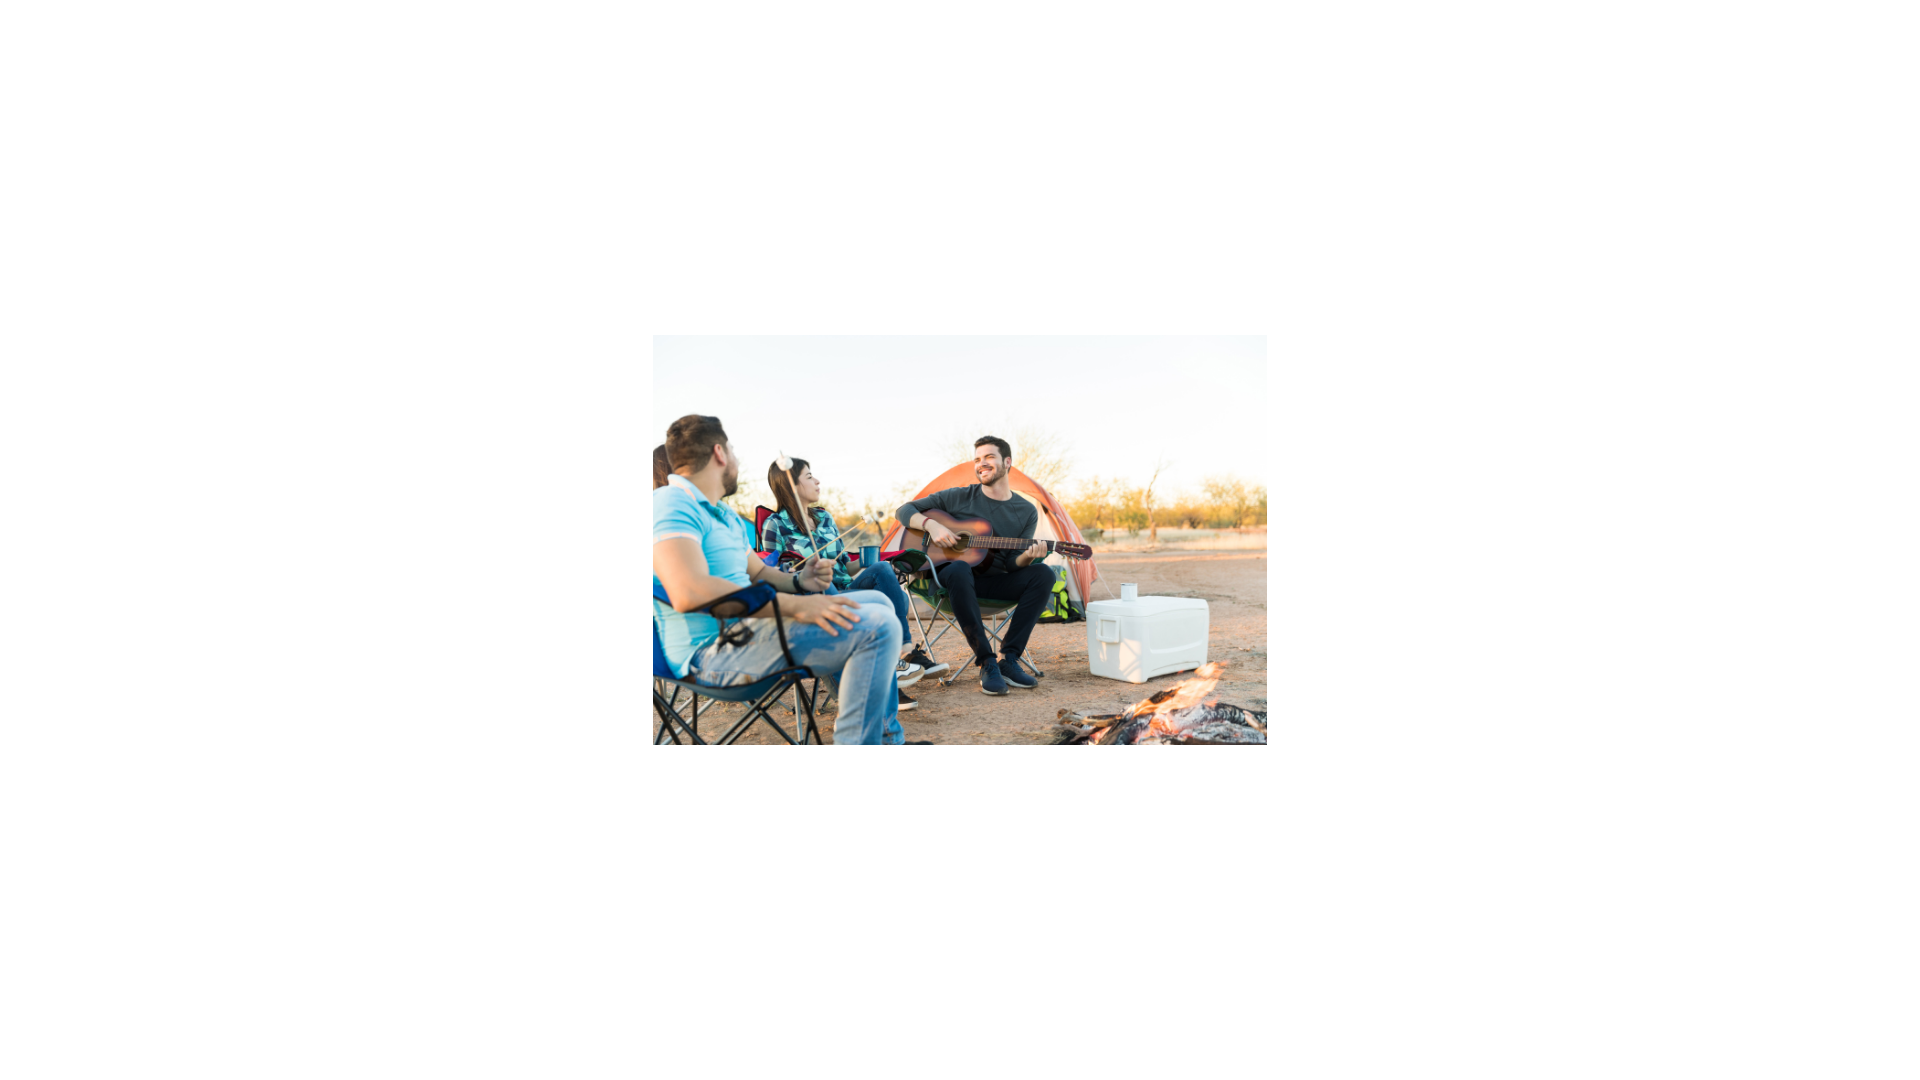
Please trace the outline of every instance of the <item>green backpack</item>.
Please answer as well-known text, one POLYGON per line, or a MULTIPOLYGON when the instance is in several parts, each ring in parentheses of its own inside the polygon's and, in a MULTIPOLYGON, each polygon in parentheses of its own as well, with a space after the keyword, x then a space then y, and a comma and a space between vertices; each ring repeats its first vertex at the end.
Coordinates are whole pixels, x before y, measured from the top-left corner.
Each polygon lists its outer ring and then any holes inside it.
POLYGON ((1067 590, 1066 577, 1066 567, 1059 565, 1050 566, 1055 576, 1055 583, 1047 606, 1036 621, 1040 623, 1061 623, 1084 621, 1084 611, 1073 603, 1067 590))

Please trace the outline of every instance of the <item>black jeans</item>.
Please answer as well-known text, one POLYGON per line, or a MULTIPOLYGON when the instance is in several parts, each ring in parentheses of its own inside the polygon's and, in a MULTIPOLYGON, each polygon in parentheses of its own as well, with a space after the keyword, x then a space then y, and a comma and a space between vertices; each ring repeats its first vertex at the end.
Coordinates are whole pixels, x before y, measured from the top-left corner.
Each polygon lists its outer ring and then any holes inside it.
POLYGON ((1038 562, 1004 574, 976 574, 970 565, 958 561, 941 564, 934 570, 939 583, 948 593, 948 602, 976 658, 984 660, 995 659, 990 640, 985 630, 978 599, 1018 602, 1001 640, 1002 652, 1006 658, 1017 658, 1023 653, 1032 629, 1047 605, 1056 580, 1052 568, 1038 562))

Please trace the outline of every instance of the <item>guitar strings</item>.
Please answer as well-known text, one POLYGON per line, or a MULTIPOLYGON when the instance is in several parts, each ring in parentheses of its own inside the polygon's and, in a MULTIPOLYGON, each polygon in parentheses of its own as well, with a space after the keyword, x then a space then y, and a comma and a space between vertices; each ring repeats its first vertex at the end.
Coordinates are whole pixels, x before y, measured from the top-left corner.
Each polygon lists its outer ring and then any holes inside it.
MULTIPOLYGON (((1119 599, 1105 578, 1104 572, 1099 569, 1096 562, 1096 580, 1108 593, 1110 598, 1115 600, 1119 599)), ((970 537, 969 541, 973 543, 980 543, 984 541, 1007 541, 1011 543, 1010 538, 990 537, 970 537)), ((1058 552, 1053 545, 1060 541, 1048 541, 1050 552, 1058 552)))

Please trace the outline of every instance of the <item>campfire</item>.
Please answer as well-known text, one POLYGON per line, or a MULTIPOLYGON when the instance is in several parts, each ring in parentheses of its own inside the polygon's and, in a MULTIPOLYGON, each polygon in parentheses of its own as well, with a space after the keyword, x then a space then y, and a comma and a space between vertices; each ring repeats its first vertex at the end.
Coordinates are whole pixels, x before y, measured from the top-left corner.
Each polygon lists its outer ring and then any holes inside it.
POLYGON ((1224 672, 1224 663, 1203 664, 1191 678, 1160 691, 1118 714, 1090 715, 1061 709, 1054 744, 1148 745, 1153 744, 1266 744, 1266 713, 1206 700, 1224 672))

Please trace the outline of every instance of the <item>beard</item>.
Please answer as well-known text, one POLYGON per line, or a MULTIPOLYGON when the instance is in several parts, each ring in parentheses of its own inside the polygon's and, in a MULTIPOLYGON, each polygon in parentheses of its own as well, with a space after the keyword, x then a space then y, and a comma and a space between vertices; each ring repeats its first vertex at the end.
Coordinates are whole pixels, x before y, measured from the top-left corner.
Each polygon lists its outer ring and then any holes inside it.
POLYGON ((723 476, 723 497, 730 497, 736 494, 738 490, 738 469, 737 465, 730 468, 723 476))
POLYGON ((1001 465, 995 470, 977 470, 976 474, 983 486, 996 482, 1006 474, 1006 465, 1001 465))

